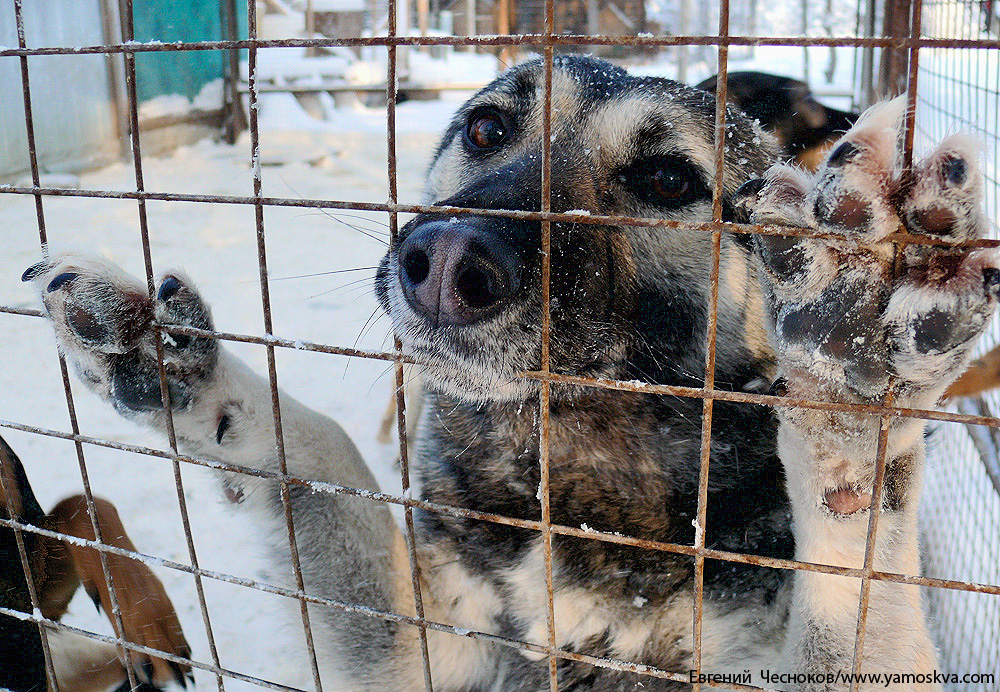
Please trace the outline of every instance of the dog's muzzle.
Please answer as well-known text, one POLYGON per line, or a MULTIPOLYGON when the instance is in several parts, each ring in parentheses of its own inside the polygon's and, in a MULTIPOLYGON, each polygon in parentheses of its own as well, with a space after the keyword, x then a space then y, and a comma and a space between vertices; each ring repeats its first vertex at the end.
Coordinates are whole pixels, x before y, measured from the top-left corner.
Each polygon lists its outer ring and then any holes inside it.
POLYGON ((518 291, 520 284, 520 260, 511 247, 500 238, 462 222, 437 220, 423 223, 407 236, 398 249, 399 280, 405 297, 412 309, 436 327, 469 325, 495 312, 518 291))

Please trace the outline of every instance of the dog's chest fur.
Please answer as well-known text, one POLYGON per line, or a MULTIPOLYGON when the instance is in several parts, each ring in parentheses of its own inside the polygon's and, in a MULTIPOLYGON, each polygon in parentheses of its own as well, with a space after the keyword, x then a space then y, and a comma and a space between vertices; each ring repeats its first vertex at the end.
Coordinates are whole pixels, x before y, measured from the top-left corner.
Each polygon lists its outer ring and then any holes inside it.
MULTIPOLYGON (((694 543, 702 414, 702 401, 609 391, 594 391, 554 402, 550 411, 550 503, 553 523, 678 544, 694 543)), ((420 438, 419 465, 424 496, 432 501, 520 519, 540 520, 539 420, 537 402, 472 406, 431 392, 420 438)), ((782 472, 773 448, 774 422, 765 408, 754 414, 717 401, 715 405, 706 543, 708 547, 791 558, 793 550, 782 472)), ((695 561, 690 556, 600 541, 557 535, 553 536, 555 589, 581 589, 624 607, 649 603, 651 613, 689 587, 695 561)), ((423 539, 451 546, 466 569, 492 583, 510 611, 518 611, 517 592, 510 587, 513 571, 525 569, 538 545, 538 531, 432 513, 420 515, 423 539)), ((706 595, 722 603, 741 593, 739 607, 750 601, 769 604, 785 580, 780 571, 709 560, 706 564, 706 595)), ((510 620, 501 623, 512 635, 525 634, 510 620)), ((544 585, 544 572, 537 573, 537 582, 544 585)))

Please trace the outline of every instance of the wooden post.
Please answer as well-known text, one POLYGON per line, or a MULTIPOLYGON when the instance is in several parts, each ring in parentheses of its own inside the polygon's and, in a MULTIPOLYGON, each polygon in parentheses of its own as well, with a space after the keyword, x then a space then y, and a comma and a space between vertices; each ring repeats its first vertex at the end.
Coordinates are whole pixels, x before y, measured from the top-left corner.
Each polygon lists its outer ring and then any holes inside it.
MULTIPOLYGON (((239 50, 227 50, 224 64, 223 115, 223 132, 225 140, 231 144, 235 143, 243 123, 241 111, 241 102, 238 90, 239 70, 239 50)), ((220 0, 221 30, 226 40, 235 41, 239 39, 238 30, 236 0, 220 0)))
MULTIPOLYGON (((683 83, 687 83, 687 75, 690 46, 682 45, 677 45, 677 81, 683 83)), ((678 24, 676 30, 677 35, 690 35, 690 0, 680 0, 680 6, 678 16, 678 24)))
MULTIPOLYGON (((899 95, 907 89, 909 49, 892 47, 883 49, 881 53, 877 94, 879 98, 889 98, 899 95)), ((887 0, 884 5, 883 36, 891 38, 905 38, 909 37, 913 0, 887 0)))
POLYGON ((429 0, 417 0, 417 4, 418 24, 421 37, 425 37, 428 35, 429 23, 429 0))
MULTIPOLYGON (((860 80, 860 92, 858 96, 858 105, 862 111, 874 103, 876 99, 875 91, 874 64, 874 55, 875 47, 867 46, 862 49, 862 60, 860 80)), ((876 0, 865 0, 865 21, 864 38, 874 38, 876 22, 876 0)))
MULTIPOLYGON (((114 117, 115 133, 120 151, 124 155, 128 155, 131 151, 128 135, 129 131, 129 119, 127 103, 127 98, 125 94, 124 61, 119 55, 108 53, 106 57, 108 66, 109 88, 109 94, 114 117)), ((103 0, 100 4, 103 40, 105 44, 114 44, 121 42, 120 23, 118 17, 119 9, 117 3, 110 0, 103 0)))
MULTIPOLYGON (((409 37, 410 29, 410 0, 397 0, 397 36, 409 37)), ((398 46, 396 51, 397 61, 397 78, 401 81, 409 79, 409 54, 410 50, 408 46, 398 46)))
MULTIPOLYGON (((465 6, 466 24, 466 32, 468 36, 474 36, 477 31, 477 19, 476 15, 477 9, 476 0, 466 0, 465 6)), ((475 52, 476 48, 470 45, 465 47, 468 52, 475 52)))
MULTIPOLYGON (((809 0, 801 0, 801 35, 804 37, 808 35, 808 12, 809 0)), ((809 55, 809 50, 808 46, 803 46, 803 81, 809 84, 809 70, 810 66, 809 55)))
MULTIPOLYGON (((316 33, 315 22, 315 14, 313 6, 313 0, 306 0, 305 13, 305 30, 306 38, 314 38, 316 33)), ((307 57, 319 55, 319 51, 313 47, 306 48, 305 54, 307 57)))
POLYGON ((599 34, 599 11, 598 0, 587 0, 587 33, 592 36, 599 34))
MULTIPOLYGON (((498 35, 510 35, 510 12, 512 0, 498 0, 496 7, 496 22, 498 35)), ((499 52, 499 71, 503 71, 512 64, 513 48, 509 46, 503 46, 499 52)))
MULTIPOLYGON (((827 66, 824 74, 827 84, 832 84, 835 75, 837 62, 837 48, 832 45, 829 49, 827 66)), ((833 5, 833 0, 827 0, 826 5, 826 12, 823 23, 826 34, 830 37, 834 35, 832 22, 834 10, 833 5)))

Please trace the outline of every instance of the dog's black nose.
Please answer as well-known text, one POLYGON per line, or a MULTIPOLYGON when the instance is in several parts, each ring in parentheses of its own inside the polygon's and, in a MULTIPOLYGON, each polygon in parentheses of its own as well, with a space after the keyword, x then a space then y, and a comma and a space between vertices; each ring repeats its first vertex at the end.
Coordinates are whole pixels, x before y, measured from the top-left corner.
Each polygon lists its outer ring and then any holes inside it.
POLYGON ((520 284, 519 260, 509 245, 499 238, 461 222, 453 220, 424 222, 400 244, 398 251, 399 279, 406 299, 412 308, 436 326, 468 325, 484 317, 517 292, 520 284))

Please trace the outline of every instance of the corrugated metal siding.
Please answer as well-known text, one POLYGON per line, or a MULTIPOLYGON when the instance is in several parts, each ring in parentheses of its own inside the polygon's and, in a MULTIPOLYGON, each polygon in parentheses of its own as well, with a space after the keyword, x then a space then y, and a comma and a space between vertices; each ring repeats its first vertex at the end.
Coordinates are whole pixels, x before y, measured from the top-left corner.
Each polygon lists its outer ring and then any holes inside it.
MULTIPOLYGON (((93 162, 115 156, 118 152, 115 129, 115 116, 110 91, 108 58, 100 55, 80 56, 40 56, 29 58, 29 70, 38 158, 43 171, 62 171, 82 168, 93 162)), ((65 46, 104 44, 100 0, 33 0, 24 4, 26 38, 28 46, 65 46)), ((28 170, 28 161, 19 57, 0 57, 0 176, 8 178, 28 170)), ((0 45, 17 46, 17 35, 12 2, 0 2, 0 45)))
MULTIPOLYGON (((226 39, 221 28, 220 3, 201 0, 135 0, 133 9, 135 39, 142 42, 155 41, 163 42, 217 40, 226 39)), ((214 80, 222 78, 225 55, 224 51, 190 51, 138 54, 136 62, 137 75, 136 79, 138 98, 143 101, 162 95, 179 94, 192 98, 197 95, 204 85, 214 80)), ((246 2, 236 2, 240 35, 246 37, 246 2)))

